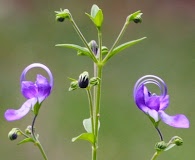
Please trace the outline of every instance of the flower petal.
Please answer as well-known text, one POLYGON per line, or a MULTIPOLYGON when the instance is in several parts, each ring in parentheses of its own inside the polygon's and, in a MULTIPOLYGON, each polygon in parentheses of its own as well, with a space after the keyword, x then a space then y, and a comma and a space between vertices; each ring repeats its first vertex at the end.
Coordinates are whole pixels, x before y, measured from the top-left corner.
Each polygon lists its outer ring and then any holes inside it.
POLYGON ((33 98, 28 100, 17 110, 13 109, 9 109, 5 112, 4 116, 7 121, 13 121, 18 120, 22 118, 29 112, 33 105, 34 106, 36 104, 37 100, 36 98, 33 98))
POLYGON ((163 99, 163 96, 160 100, 160 110, 164 110, 168 107, 169 103, 169 95, 166 95, 163 99))
POLYGON ((148 113, 149 116, 153 118, 155 122, 158 122, 159 120, 158 112, 157 111, 152 109, 148 109, 147 113, 148 113))
POLYGON ((156 96, 150 95, 152 96, 148 98, 146 102, 146 106, 153 110, 154 110, 158 111, 160 107, 160 96, 156 96))
POLYGON ((173 127, 178 128, 189 128, 189 121, 185 115, 179 114, 172 116, 167 115, 164 111, 160 111, 159 114, 163 122, 173 127))
POLYGON ((138 88, 134 94, 135 94, 134 98, 135 96, 134 100, 139 109, 143 111, 143 109, 141 108, 145 107, 144 91, 144 86, 143 84, 140 88, 139 86, 139 90, 138 88))
POLYGON ((38 88, 38 97, 45 97, 45 99, 48 95, 49 96, 51 89, 51 87, 47 79, 48 78, 46 78, 43 76, 38 74, 37 77, 36 82, 35 82, 38 88))
POLYGON ((36 97, 37 91, 36 87, 34 83, 30 81, 22 81, 21 87, 21 91, 24 97, 28 99, 36 97))

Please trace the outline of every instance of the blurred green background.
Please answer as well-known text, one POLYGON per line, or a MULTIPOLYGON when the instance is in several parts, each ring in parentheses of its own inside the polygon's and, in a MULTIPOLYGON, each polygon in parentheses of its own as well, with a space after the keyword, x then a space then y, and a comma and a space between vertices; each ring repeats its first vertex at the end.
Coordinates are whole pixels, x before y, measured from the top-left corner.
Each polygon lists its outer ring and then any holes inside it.
MULTIPOLYGON (((143 23, 139 24, 131 23, 120 43, 146 36, 147 39, 135 46, 124 51, 120 54, 112 58, 105 67, 103 73, 103 86, 101 112, 101 127, 99 137, 99 147, 98 154, 99 160, 149 160, 154 152, 154 144, 160 139, 149 120, 135 105, 132 98, 132 91, 135 81, 142 76, 148 74, 154 74, 162 78, 167 84, 170 97, 170 106, 166 111, 171 115, 179 113, 185 114, 190 120, 191 125, 189 129, 176 129, 168 126, 162 123, 160 127, 166 141, 176 135, 181 136, 184 140, 184 145, 181 147, 176 147, 160 156, 159 160, 171 159, 172 160, 195 160, 194 148, 195 116, 194 102, 195 96, 194 92, 195 84, 195 20, 194 11, 195 1, 191 0, 182 1, 172 0, 157 1, 155 0, 146 1, 142 0, 118 0, 113 1, 87 0, 40 1, 36 0, 0 0, 0 61, 0 106, 0 160, 43 160, 38 149, 30 143, 25 145, 17 146, 18 140, 14 141, 8 140, 7 134, 12 128, 17 127, 24 130, 31 122, 34 115, 30 114, 19 121, 11 122, 4 121, 4 113, 7 108, 19 108, 25 100, 20 91, 20 84, 19 80, 22 70, 28 65, 35 62, 39 62, 48 66, 53 73, 55 80, 55 86, 51 95, 44 102, 36 123, 36 130, 40 135, 40 139, 50 160, 89 160, 91 156, 91 148, 88 142, 83 141, 71 142, 71 138, 76 136, 83 132, 82 120, 89 117, 88 104, 86 94, 83 90, 68 92, 69 82, 68 77, 77 78, 80 73, 86 70, 92 75, 92 70, 93 64, 89 58, 85 57, 78 57, 73 50, 55 47, 54 45, 58 43, 75 43, 81 45, 83 44, 68 21, 64 23, 56 23, 54 11, 60 8, 68 8, 72 14, 76 22, 88 41, 93 39, 97 40, 96 30, 89 19, 84 13, 89 12, 93 3, 97 4, 103 11, 104 15, 103 38, 103 44, 110 48, 121 29, 127 16, 134 11, 140 10, 144 13, 143 18, 143 23)), ((28 74, 28 80, 33 80, 37 72, 42 74, 42 70, 35 69, 28 74)))

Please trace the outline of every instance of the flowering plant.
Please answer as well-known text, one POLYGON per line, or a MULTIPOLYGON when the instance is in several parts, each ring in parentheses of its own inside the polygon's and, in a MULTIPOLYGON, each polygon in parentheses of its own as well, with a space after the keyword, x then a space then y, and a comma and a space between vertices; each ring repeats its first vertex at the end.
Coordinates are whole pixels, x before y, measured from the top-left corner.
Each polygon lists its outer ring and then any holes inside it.
MULTIPOLYGON (((89 118, 83 119, 83 124, 85 131, 72 139, 72 142, 79 140, 85 140, 90 142, 92 150, 92 160, 97 160, 98 150, 98 138, 100 127, 100 114, 101 98, 103 74, 103 69, 107 62, 114 56, 124 50, 144 40, 147 37, 140 38, 136 40, 129 41, 119 45, 118 44, 129 24, 133 23, 137 24, 142 22, 142 14, 140 10, 127 16, 123 27, 110 49, 102 44, 102 30, 104 17, 103 12, 97 5, 93 5, 90 14, 86 14, 90 19, 97 30, 98 38, 98 44, 95 40, 87 41, 74 20, 72 15, 68 9, 56 11, 56 20, 59 22, 63 22, 67 19, 72 25, 85 46, 81 46, 76 44, 58 44, 55 46, 75 49, 78 56, 85 56, 90 58, 94 64, 93 67, 94 72, 92 78, 89 77, 89 73, 85 71, 78 76, 78 78, 69 78, 71 82, 70 83, 69 91, 74 91, 77 89, 84 89, 86 92, 89 104, 89 118)), ((174 116, 170 116, 164 112, 169 105, 169 96, 167 92, 167 87, 165 83, 161 78, 151 75, 140 78, 135 84, 133 92, 133 98, 137 106, 142 112, 148 116, 160 136, 160 142, 157 142, 155 146, 155 152, 151 159, 151 160, 155 160, 163 151, 167 151, 175 146, 180 146, 183 142, 182 138, 175 136, 172 137, 169 142, 165 142, 162 134, 159 128, 159 124, 161 121, 173 127, 180 128, 189 128, 189 121, 185 115, 179 114, 174 116), (161 92, 159 95, 150 92, 146 85, 150 83, 158 86, 161 92)), ((33 142, 40 150, 44 159, 48 159, 39 140, 39 135, 35 133, 35 122, 42 104, 45 99, 50 95, 53 87, 53 77, 51 71, 44 65, 37 62, 26 67, 22 73, 20 81, 22 95, 28 100, 18 109, 8 109, 4 114, 6 121, 12 121, 19 120, 31 111, 33 112, 34 118, 31 125, 26 128, 25 133, 18 128, 14 128, 9 132, 8 136, 11 140, 15 140, 18 136, 23 135, 24 139, 18 143, 21 144, 29 142, 33 142), (25 77, 27 72, 31 69, 36 67, 41 67, 48 73, 49 79, 37 73, 36 82, 28 81, 27 82, 25 77)))

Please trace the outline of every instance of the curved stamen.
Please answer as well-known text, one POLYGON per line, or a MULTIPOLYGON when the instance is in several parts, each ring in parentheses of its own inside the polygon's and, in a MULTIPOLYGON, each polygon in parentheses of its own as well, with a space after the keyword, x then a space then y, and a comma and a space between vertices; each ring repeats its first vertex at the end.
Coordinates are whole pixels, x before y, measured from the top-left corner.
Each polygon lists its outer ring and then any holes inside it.
POLYGON ((48 67, 47 67, 44 65, 40 63, 34 63, 30 65, 25 68, 22 73, 20 78, 20 82, 25 81, 26 81, 26 77, 25 77, 28 71, 33 68, 37 67, 41 68, 45 70, 49 76, 50 80, 49 83, 51 87, 52 90, 54 84, 53 77, 52 73, 51 72, 48 67))
POLYGON ((139 79, 138 80, 135 85, 134 87, 133 96, 134 94, 134 98, 135 100, 136 93, 139 88, 143 85, 150 84, 154 84, 159 87, 160 91, 161 91, 161 95, 165 97, 167 94, 167 87, 164 81, 160 78, 156 76, 152 75, 148 75, 144 76, 139 79))

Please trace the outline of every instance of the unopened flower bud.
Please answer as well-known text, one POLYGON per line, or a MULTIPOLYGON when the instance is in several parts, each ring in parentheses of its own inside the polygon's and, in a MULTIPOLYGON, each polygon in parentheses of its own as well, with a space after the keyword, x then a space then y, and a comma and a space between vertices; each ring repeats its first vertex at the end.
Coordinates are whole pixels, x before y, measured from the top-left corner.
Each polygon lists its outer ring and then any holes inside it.
POLYGON ((71 18, 71 15, 68 9, 64 9, 63 11, 62 9, 59 11, 55 11, 56 15, 56 20, 59 22, 63 22, 66 18, 69 19, 71 18))
POLYGON ((157 151, 161 151, 165 149, 167 146, 167 144, 163 141, 156 143, 155 148, 157 151))
POLYGON ((95 40, 91 40, 93 41, 90 41, 89 45, 95 55, 95 57, 98 53, 98 46, 95 40))
POLYGON ((90 82, 89 80, 90 86, 94 86, 99 84, 100 78, 98 77, 94 77, 90 78, 90 82))
POLYGON ((144 14, 140 12, 142 11, 138 11, 136 12, 135 12, 128 16, 127 19, 128 22, 133 21, 136 23, 141 23, 142 21, 141 15, 144 14))
POLYGON ((17 139, 18 135, 20 135, 20 130, 18 128, 14 128, 8 133, 8 137, 10 140, 14 140, 17 139))
POLYGON ((181 146, 183 143, 183 139, 177 136, 176 136, 172 137, 172 138, 169 143, 176 144, 177 146, 181 146))
MULTIPOLYGON (((28 128, 25 129, 25 133, 30 135, 32 132, 32 126, 30 125, 26 127, 28 128)), ((34 127, 34 129, 35 129, 35 128, 34 127)))
POLYGON ((78 80, 78 84, 80 88, 87 88, 89 83, 89 76, 88 72, 84 71, 86 72, 84 72, 81 74, 80 75, 78 80))
POLYGON ((69 91, 70 91, 74 90, 78 88, 78 81, 74 80, 76 81, 72 81, 70 84, 69 91))

